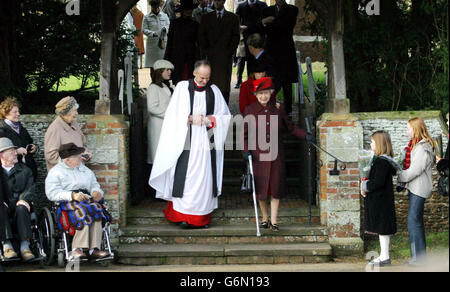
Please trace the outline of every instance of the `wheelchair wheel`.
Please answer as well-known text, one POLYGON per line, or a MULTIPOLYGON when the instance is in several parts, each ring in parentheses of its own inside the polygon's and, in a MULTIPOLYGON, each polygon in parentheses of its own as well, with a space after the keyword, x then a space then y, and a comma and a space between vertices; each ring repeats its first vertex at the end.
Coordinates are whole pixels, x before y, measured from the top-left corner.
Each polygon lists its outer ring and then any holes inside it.
POLYGON ((53 264, 55 259, 56 254, 56 250, 55 229, 54 222, 52 214, 48 208, 44 208, 41 213, 39 217, 39 229, 41 233, 42 247, 46 255, 46 259, 44 260, 44 264, 48 266, 53 264))

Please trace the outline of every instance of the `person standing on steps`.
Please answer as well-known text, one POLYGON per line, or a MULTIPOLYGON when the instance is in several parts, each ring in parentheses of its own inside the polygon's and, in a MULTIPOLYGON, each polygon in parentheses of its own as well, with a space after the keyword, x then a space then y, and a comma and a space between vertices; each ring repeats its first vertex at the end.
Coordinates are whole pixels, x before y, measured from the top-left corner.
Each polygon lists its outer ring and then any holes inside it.
POLYGON ((163 212, 168 220, 175 223, 180 223, 184 227, 209 227, 212 212, 218 207, 218 198, 221 194, 223 170, 224 145, 231 116, 229 109, 218 87, 209 82, 211 74, 211 66, 206 60, 196 61, 194 68, 194 79, 178 82, 166 111, 151 174, 149 180, 149 185, 156 190, 156 197, 168 201, 167 206, 163 212))
POLYGON ((260 27, 266 35, 266 42, 265 49, 269 55, 273 57, 279 73, 281 82, 281 87, 283 90, 285 110, 289 115, 292 110, 292 83, 298 82, 298 69, 295 46, 293 38, 293 31, 296 24, 298 12, 298 8, 293 5, 287 4, 285 0, 275 0, 275 5, 263 9, 260 27))
POLYGON ((282 105, 278 108, 275 101, 271 98, 274 90, 274 85, 270 77, 264 77, 254 81, 254 90, 257 101, 247 106, 244 111, 244 116, 249 122, 244 124, 244 147, 243 156, 246 161, 251 154, 252 158, 256 196, 262 213, 261 227, 266 229, 270 228, 274 231, 279 231, 278 220, 278 212, 280 200, 286 193, 286 173, 284 147, 283 148, 281 131, 284 127, 293 135, 299 138, 309 141, 315 141, 313 136, 297 126, 290 121, 282 105), (271 216, 269 221, 268 207, 266 201, 269 196, 271 197, 270 204, 271 216), (248 119, 248 116, 253 116, 255 119, 248 119), (266 143, 269 145, 263 145, 260 143, 266 143), (261 138, 260 134, 266 136, 261 138), (261 130, 260 125, 264 126, 261 130))
POLYGON ((202 53, 205 54, 207 60, 210 62, 212 70, 211 75, 211 82, 218 86, 228 105, 230 94, 230 87, 232 71, 233 56, 236 50, 240 40, 239 17, 233 13, 226 11, 224 7, 225 0, 215 0, 214 3, 216 10, 207 14, 202 16, 198 34, 198 39, 202 53))

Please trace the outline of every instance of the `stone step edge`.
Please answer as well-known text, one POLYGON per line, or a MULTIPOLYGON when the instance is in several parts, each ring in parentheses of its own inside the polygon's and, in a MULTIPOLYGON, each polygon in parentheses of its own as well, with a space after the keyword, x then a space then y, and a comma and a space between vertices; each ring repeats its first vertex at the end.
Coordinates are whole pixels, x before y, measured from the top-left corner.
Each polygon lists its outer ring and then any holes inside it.
MULTIPOLYGON (((213 218, 224 218, 247 217, 254 217, 255 214, 253 209, 216 209, 211 216, 213 218)), ((161 209, 138 208, 140 209, 128 209, 127 219, 136 218, 161 218, 165 217, 161 209)), ((308 207, 303 207, 299 208, 283 208, 279 210, 278 217, 305 217, 309 216, 309 212, 308 207)), ((312 206, 311 211, 312 217, 316 217, 320 216, 320 212, 318 206, 312 206)))
MULTIPOLYGON (((145 225, 129 225, 120 229, 120 237, 153 237, 151 236, 160 237, 181 237, 185 236, 194 237, 207 237, 230 236, 240 236, 247 237, 256 235, 256 225, 242 225, 228 226, 230 225, 215 226, 205 229, 181 229, 180 227, 172 225, 157 225, 147 224, 145 225)), ((264 236, 328 236, 328 231, 326 227, 321 226, 283 225, 278 233, 270 230, 260 229, 261 235, 264 236)))
POLYGON ((332 248, 330 244, 326 243, 300 243, 298 244, 222 244, 218 245, 190 244, 166 244, 162 245, 140 244, 120 245, 117 253, 119 258, 167 257, 217 257, 240 256, 332 256, 332 248))

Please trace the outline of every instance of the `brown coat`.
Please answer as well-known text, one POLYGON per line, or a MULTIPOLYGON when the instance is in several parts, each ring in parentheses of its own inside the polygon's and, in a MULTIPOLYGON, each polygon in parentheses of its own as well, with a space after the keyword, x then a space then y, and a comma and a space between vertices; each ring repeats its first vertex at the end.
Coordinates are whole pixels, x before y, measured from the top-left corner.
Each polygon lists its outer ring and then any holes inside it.
POLYGON ((133 23, 137 30, 138 35, 134 37, 134 41, 135 45, 138 49, 138 54, 141 55, 145 53, 144 42, 144 36, 142 30, 142 26, 144 15, 139 9, 135 8, 130 10, 133 19, 133 23))
POLYGON ((50 125, 47 130, 45 134, 44 147, 44 154, 46 162, 47 170, 48 172, 54 166, 58 163, 59 157, 59 149, 61 145, 68 143, 73 143, 79 147, 83 147, 87 148, 87 141, 85 136, 82 132, 78 123, 74 122, 70 125, 65 122, 59 115, 50 125))
POLYGON ((245 108, 244 113, 244 118, 252 114, 255 118, 256 123, 244 123, 244 151, 249 151, 252 156, 256 195, 258 200, 265 200, 269 194, 274 198, 282 198, 286 193, 286 173, 284 147, 282 141, 282 129, 285 128, 292 134, 303 139, 306 137, 306 132, 291 122, 282 105, 278 110, 273 103, 264 107, 257 101, 245 108), (258 130, 258 116, 263 119, 262 122, 265 122, 266 128, 262 133, 266 135, 265 141, 270 144, 269 148, 265 147, 259 143, 258 130), (269 138, 275 134, 270 132, 271 124, 275 122, 279 123, 274 130, 278 131, 278 137, 273 141, 269 138), (256 149, 249 149, 249 141, 251 146, 251 141, 256 141, 256 149), (266 155, 271 152, 274 160, 266 159, 261 154, 266 155), (255 133, 256 137, 249 131, 249 127, 256 129, 255 133), (263 150, 260 148, 267 148, 267 150, 263 150))
POLYGON ((235 53, 240 40, 240 33, 239 20, 238 16, 225 10, 221 21, 219 24, 216 11, 211 12, 203 15, 199 29, 198 40, 203 53, 205 53, 207 59, 211 65, 211 82, 221 89, 222 94, 229 94, 232 70, 232 66, 233 56, 235 53))

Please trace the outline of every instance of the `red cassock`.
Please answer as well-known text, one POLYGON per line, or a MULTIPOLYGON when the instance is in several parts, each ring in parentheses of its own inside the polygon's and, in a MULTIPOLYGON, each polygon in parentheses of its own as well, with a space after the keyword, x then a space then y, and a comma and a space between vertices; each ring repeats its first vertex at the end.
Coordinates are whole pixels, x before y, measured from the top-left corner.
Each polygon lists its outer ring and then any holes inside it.
POLYGON ((168 220, 172 222, 186 222, 190 225, 198 227, 201 227, 209 224, 211 220, 211 213, 206 215, 194 215, 184 214, 177 211, 173 209, 173 204, 170 200, 166 207, 163 211, 164 214, 167 219, 168 220))
POLYGON ((286 129, 292 134, 303 139, 306 137, 306 131, 300 128, 290 121, 282 105, 278 109, 273 101, 266 106, 262 106, 259 102, 255 102, 245 108, 244 113, 244 117, 252 114, 255 118, 256 124, 244 124, 244 151, 249 151, 252 156, 256 195, 258 200, 265 200, 269 194, 274 198, 282 198, 286 193, 286 173, 284 148, 282 142, 282 130, 286 129), (259 134, 266 136, 264 140, 271 145, 267 150, 261 150, 261 145, 258 145, 259 138, 259 134), (266 130, 259 133, 258 129, 258 116, 262 117, 265 120, 266 130), (274 153, 274 149, 278 149, 276 155, 273 160, 265 161, 261 159, 261 155, 266 155, 271 152, 274 153), (271 136, 271 126, 275 121, 277 124, 273 130, 278 132, 278 138, 272 141, 271 136), (249 139, 256 139, 256 149, 249 149, 249 139), (249 133, 249 127, 255 127, 256 138, 252 137, 249 133))

